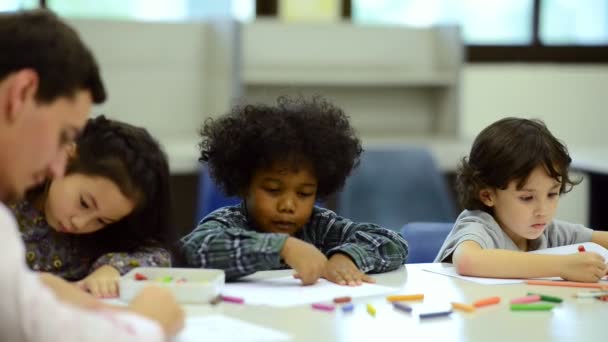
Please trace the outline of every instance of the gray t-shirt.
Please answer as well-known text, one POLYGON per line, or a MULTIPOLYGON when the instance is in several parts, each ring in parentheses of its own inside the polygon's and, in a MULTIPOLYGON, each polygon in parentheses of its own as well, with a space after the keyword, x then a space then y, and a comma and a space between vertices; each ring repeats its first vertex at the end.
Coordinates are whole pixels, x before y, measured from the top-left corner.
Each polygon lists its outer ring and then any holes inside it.
MULTIPOLYGON (((519 249, 511 239, 502 229, 492 216, 488 213, 478 210, 464 210, 458 217, 451 231, 444 242, 434 262, 451 262, 451 257, 458 245, 465 241, 475 241, 484 249, 501 249, 518 251, 519 249)), ((548 225, 540 237, 534 240, 530 240, 528 246, 530 251, 591 241, 591 238, 593 230, 582 225, 557 220, 553 220, 548 225)))

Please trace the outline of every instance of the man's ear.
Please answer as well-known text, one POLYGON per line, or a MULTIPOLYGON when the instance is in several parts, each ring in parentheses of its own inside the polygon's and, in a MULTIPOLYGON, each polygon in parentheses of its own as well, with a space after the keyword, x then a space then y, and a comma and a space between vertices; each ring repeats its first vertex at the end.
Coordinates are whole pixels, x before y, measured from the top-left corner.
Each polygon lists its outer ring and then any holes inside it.
POLYGON ((495 203, 495 190, 490 188, 485 188, 479 191, 479 199, 482 203, 488 207, 493 207, 495 203))
POLYGON ((67 153, 68 159, 73 159, 77 158, 78 152, 77 144, 74 142, 72 142, 66 146, 67 153))
POLYGON ((32 69, 22 69, 10 75, 6 81, 7 83, 7 95, 6 100, 3 104, 4 108, 1 112, 5 114, 4 120, 8 120, 7 122, 12 123, 16 122, 20 117, 20 114, 23 112, 29 101, 33 101, 38 89, 39 83, 38 73, 32 69))

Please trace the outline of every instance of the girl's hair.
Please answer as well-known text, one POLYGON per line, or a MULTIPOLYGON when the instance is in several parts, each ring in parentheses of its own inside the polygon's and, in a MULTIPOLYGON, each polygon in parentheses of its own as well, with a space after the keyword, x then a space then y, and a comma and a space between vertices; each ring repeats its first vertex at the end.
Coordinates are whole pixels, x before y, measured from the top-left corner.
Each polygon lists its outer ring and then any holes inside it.
POLYGON ((483 188, 506 189, 511 181, 516 180, 518 190, 524 186, 531 172, 541 164, 550 176, 561 183, 560 194, 568 193, 579 181, 571 180, 568 173, 571 160, 566 147, 558 139, 553 136, 541 120, 532 120, 517 118, 504 118, 485 128, 475 139, 468 158, 463 159, 458 171, 457 186, 460 202, 465 209, 491 211, 479 198, 479 193, 483 188))
POLYGON ((202 141, 200 145, 201 155, 199 159, 208 163, 211 175, 228 196, 241 196, 248 187, 254 172, 261 168, 266 168, 278 161, 288 161, 296 171, 304 163, 310 163, 318 182, 317 197, 323 199, 342 188, 346 179, 354 167, 358 165, 362 149, 361 144, 344 111, 318 96, 308 100, 301 98, 279 97, 275 106, 260 104, 234 107, 231 112, 216 119, 207 119, 201 131, 202 141))
POLYGON ((169 170, 167 157, 156 140, 145 129, 121 122, 107 119, 103 115, 88 120, 83 132, 76 142, 77 150, 76 157, 69 160, 65 174, 75 173, 107 178, 114 182, 125 196, 135 202, 135 208, 131 213, 121 220, 90 234, 77 235, 73 237, 85 243, 94 258, 108 252, 131 252, 139 246, 158 246, 166 248, 174 254, 175 250, 175 237, 170 226, 170 199, 169 170))

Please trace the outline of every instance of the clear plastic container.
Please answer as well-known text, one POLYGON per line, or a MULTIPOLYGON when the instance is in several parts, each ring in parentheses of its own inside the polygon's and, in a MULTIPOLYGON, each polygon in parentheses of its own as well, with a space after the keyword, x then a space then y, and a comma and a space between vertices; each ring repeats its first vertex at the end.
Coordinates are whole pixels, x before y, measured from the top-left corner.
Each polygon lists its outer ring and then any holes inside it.
POLYGON ((225 274, 223 270, 215 269, 175 268, 140 267, 133 269, 121 277, 119 284, 120 288, 120 300, 129 302, 146 286, 151 284, 168 289, 174 294, 178 302, 184 304, 206 304, 218 297, 225 283, 225 274), (136 274, 145 276, 148 280, 136 280, 136 274))

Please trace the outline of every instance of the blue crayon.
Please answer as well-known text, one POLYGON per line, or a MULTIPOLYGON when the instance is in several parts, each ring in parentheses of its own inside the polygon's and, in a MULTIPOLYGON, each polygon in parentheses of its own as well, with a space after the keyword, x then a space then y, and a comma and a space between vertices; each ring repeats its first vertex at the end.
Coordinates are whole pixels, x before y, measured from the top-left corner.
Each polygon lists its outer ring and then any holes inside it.
POLYGON ((341 307, 341 310, 344 312, 352 312, 354 309, 354 305, 351 303, 347 303, 341 307))
POLYGON ((403 304, 399 302, 393 302, 393 307, 398 310, 408 313, 411 313, 413 308, 405 304, 403 304))
POLYGON ((436 317, 447 316, 451 314, 452 312, 451 308, 450 310, 445 311, 431 312, 425 313, 421 313, 419 316, 420 319, 431 318, 436 317))

